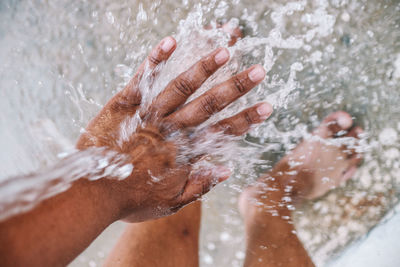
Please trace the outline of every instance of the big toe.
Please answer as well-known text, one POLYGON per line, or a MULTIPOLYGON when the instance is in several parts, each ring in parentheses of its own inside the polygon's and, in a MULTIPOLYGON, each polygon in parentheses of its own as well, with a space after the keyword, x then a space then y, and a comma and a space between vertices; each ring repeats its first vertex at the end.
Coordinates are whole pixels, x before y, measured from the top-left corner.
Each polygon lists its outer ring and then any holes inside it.
POLYGON ((343 131, 348 131, 346 130, 350 129, 353 124, 353 122, 352 118, 349 113, 342 111, 339 111, 332 113, 325 118, 319 127, 314 130, 313 134, 321 137, 322 138, 328 138, 333 137, 339 134, 343 131))

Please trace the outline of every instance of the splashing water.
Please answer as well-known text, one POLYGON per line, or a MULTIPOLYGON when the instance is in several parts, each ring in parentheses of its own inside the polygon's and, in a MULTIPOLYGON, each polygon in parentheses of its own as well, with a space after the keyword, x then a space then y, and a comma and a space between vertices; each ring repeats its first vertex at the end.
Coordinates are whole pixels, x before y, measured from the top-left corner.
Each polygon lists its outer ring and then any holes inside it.
POLYGON ((70 187, 71 183, 81 178, 86 178, 93 181, 104 177, 116 179, 124 179, 131 174, 133 167, 130 163, 127 164, 128 158, 124 155, 119 154, 100 148, 91 148, 84 151, 79 151, 66 156, 62 162, 55 165, 38 173, 21 177, 13 177, 2 180, 0 184, 0 220, 2 220, 22 212, 28 211, 43 200, 55 195, 66 190, 70 187))
MULTIPOLYGON (((229 63, 212 76, 192 98, 252 64, 261 63, 268 72, 266 80, 247 95, 210 120, 208 124, 233 114, 247 106, 260 101, 270 101, 276 111, 267 122, 256 127, 244 138, 228 140, 215 136, 204 139, 193 148, 183 149, 180 156, 183 161, 192 153, 206 151, 235 170, 232 178, 205 197, 201 249, 201 265, 206 266, 239 266, 243 260, 243 227, 236 206, 238 196, 245 186, 255 181, 260 173, 267 171, 284 153, 291 149, 328 114, 337 110, 347 110, 364 129, 366 133, 357 145, 358 150, 364 152, 365 161, 354 179, 315 202, 308 202, 294 211, 295 222, 298 234, 316 263, 322 265, 351 241, 362 236, 382 218, 398 201, 400 182, 398 176, 400 155, 398 141, 400 126, 399 114, 400 54, 399 3, 395 1, 352 1, 348 0, 270 1, 237 0, 233 1, 208 0, 198 1, 105 1, 87 1, 18 1, 7 1, 0 3, 0 63, 1 148, 0 184, 11 186, 1 188, 0 200, 7 196, 16 203, 31 203, 65 190, 74 179, 96 172, 96 168, 85 169, 83 162, 90 160, 97 167, 100 161, 90 155, 72 155, 70 162, 63 170, 75 169, 80 171, 51 187, 50 181, 60 176, 52 171, 29 178, 44 182, 30 185, 27 180, 11 178, 50 166, 57 162, 59 153, 70 151, 79 133, 107 100, 127 83, 152 46, 164 36, 171 34, 178 40, 178 46, 171 59, 158 69, 159 74, 150 87, 146 78, 141 86, 145 108, 168 82, 214 48, 227 45, 230 36, 215 27, 215 20, 230 20, 231 25, 241 25, 246 36, 229 49, 231 56, 229 63), (209 31, 202 28, 208 24, 214 26, 209 31)), ((121 125, 121 136, 128 136, 140 122, 135 116, 121 125)), ((32 206, 20 206, 14 212, 19 212, 32 206)), ((173 141, 180 142, 179 136, 175 136, 173 141)))

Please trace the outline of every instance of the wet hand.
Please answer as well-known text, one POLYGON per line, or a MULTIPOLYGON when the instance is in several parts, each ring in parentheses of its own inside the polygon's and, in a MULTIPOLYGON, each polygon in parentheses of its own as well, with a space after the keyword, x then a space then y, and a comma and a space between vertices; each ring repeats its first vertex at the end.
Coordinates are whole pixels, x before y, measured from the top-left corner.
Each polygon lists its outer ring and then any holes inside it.
POLYGON ((203 58, 168 84, 164 90, 154 99, 146 110, 141 109, 142 100, 139 85, 145 73, 150 72, 154 77, 156 68, 160 63, 167 60, 176 48, 176 41, 171 37, 167 37, 158 44, 139 68, 138 72, 124 89, 113 97, 89 124, 77 143, 77 148, 102 147, 128 155, 133 166, 133 171, 129 177, 119 181, 107 179, 101 183, 116 201, 121 212, 121 217, 134 222, 146 220, 172 214, 185 205, 197 199, 208 191, 216 184, 228 178, 230 174, 229 169, 222 166, 215 166, 204 168, 193 168, 193 164, 203 155, 194 155, 189 159, 181 160, 177 158, 182 145, 190 145, 207 132, 219 132, 229 135, 241 135, 248 131, 252 125, 263 121, 272 113, 272 107, 266 103, 260 103, 244 110, 234 116, 223 120, 200 131, 196 127, 248 92, 265 78, 265 70, 259 65, 253 66, 209 90, 191 102, 186 103, 189 97, 219 68, 229 60, 229 51, 224 48, 219 48, 203 58), (140 118, 140 123, 134 128, 135 116, 140 118), (179 135, 179 142, 175 142, 173 137, 179 135))

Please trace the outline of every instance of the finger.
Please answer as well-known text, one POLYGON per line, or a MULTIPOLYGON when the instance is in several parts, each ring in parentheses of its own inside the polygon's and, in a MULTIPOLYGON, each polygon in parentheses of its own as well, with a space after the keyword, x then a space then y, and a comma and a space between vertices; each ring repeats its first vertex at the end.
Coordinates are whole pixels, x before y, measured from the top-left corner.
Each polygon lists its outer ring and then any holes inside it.
POLYGON ((196 126, 205 121, 214 114, 220 111, 234 101, 248 92, 265 78, 265 70, 260 65, 256 65, 236 75, 227 81, 222 83, 211 89, 176 112, 168 116, 166 120, 169 126, 169 130, 175 130, 184 127, 196 126))
POLYGON ((323 121, 319 127, 314 130, 313 134, 321 137, 322 138, 327 138, 334 137, 341 133, 341 131, 345 131, 349 129, 352 125, 353 121, 350 115, 346 112, 342 111, 338 111, 331 114, 326 117, 323 121))
POLYGON ((215 124, 210 127, 210 131, 215 132, 223 132, 224 134, 235 135, 239 136, 245 134, 250 128, 254 124, 260 123, 266 120, 271 114, 273 110, 272 106, 268 103, 261 103, 254 106, 244 110, 237 114, 232 117, 222 120, 215 124))
POLYGON ((147 65, 150 70, 152 70, 158 65, 162 62, 167 60, 175 49, 176 47, 176 41, 173 37, 169 36, 167 37, 166 37, 153 49, 139 68, 140 71, 144 71, 144 69, 147 65))
POLYGON ((236 27, 232 25, 232 24, 228 22, 223 25, 222 26, 222 30, 227 33, 230 34, 231 39, 230 40, 228 44, 229 46, 233 46, 237 41, 239 39, 243 37, 243 34, 239 27, 236 27))
POLYGON ((176 47, 176 40, 172 37, 168 36, 161 41, 150 53, 145 60, 139 67, 135 75, 124 89, 120 92, 120 96, 127 104, 140 102, 141 97, 139 90, 138 85, 141 79, 146 68, 151 71, 158 65, 162 62, 167 60, 172 54, 176 47))
POLYGON ((223 166, 217 166, 213 168, 202 169, 196 170, 190 177, 187 183, 181 198, 181 203, 184 205, 196 200, 209 191, 213 187, 217 184, 228 179, 232 172, 227 168, 223 166))
MULTIPOLYGON (((240 28, 239 26, 235 26, 235 25, 229 22, 226 23, 222 25, 218 23, 216 24, 217 28, 221 28, 222 30, 223 31, 229 34, 231 39, 229 41, 228 46, 233 46, 237 41, 239 39, 243 37, 243 33, 240 28)), ((204 27, 207 30, 212 29, 212 25, 208 25, 204 27)))
POLYGON ((229 51, 225 48, 219 48, 197 62, 188 70, 180 75, 168 84, 164 91, 156 98, 151 107, 151 110, 157 111, 158 116, 163 116, 172 112, 177 108, 186 102, 186 101, 215 71, 229 60, 229 51))

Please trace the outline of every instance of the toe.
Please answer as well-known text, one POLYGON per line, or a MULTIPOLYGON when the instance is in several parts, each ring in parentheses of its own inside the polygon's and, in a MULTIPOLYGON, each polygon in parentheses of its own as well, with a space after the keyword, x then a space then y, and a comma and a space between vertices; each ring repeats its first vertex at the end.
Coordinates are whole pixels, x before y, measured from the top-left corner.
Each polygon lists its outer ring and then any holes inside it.
MULTIPOLYGON (((343 150, 346 150, 347 158, 347 166, 346 170, 343 174, 342 179, 341 177, 341 182, 344 182, 348 180, 353 177, 356 171, 358 166, 361 164, 362 160, 362 155, 356 152, 356 150, 355 146, 350 147, 344 146, 343 150)), ((344 136, 358 139, 363 132, 362 128, 358 126, 355 126, 344 136)))
POLYGON ((350 137, 359 138, 360 138, 360 135, 364 132, 362 128, 358 126, 357 126, 353 128, 352 128, 346 136, 350 137))
POLYGON ((359 166, 361 163, 363 159, 361 154, 356 153, 348 159, 349 166, 359 166))
POLYGON ((353 122, 353 121, 350 115, 346 112, 342 111, 338 111, 331 114, 326 117, 318 128, 315 129, 313 133, 318 136, 322 138, 327 138, 334 137, 341 134, 342 131, 346 131, 347 130, 352 126, 353 122))
MULTIPOLYGON (((353 127, 346 135, 346 137, 351 137, 357 139, 359 139, 362 133, 364 132, 361 127, 357 126, 355 127, 353 127)), ((345 147, 345 149, 349 151, 347 154, 349 159, 354 158, 360 158, 359 162, 360 160, 361 162, 361 156, 358 152, 357 154, 356 147, 357 143, 356 141, 354 146, 353 144, 351 147, 345 147)), ((359 163, 358 161, 357 165, 359 163)))
POLYGON ((343 175, 341 179, 341 183, 343 183, 350 179, 355 175, 357 168, 358 167, 353 166, 348 169, 347 170, 343 175))

